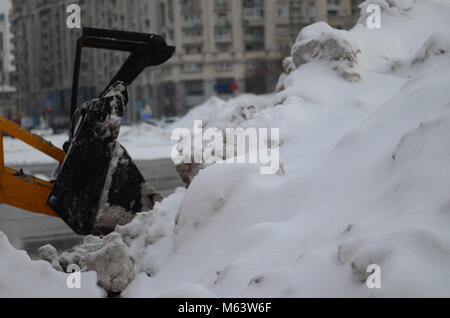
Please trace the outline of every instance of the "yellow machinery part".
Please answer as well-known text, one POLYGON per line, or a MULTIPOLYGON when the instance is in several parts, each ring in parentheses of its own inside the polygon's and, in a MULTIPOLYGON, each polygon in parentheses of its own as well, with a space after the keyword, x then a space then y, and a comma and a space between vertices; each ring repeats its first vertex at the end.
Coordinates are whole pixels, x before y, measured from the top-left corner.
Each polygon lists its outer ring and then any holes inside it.
POLYGON ((4 166, 3 132, 20 140, 34 148, 46 154, 57 161, 62 163, 66 155, 64 151, 54 146, 40 137, 22 128, 16 124, 0 116, 0 203, 4 203, 10 205, 32 212, 58 217, 58 216, 46 203, 48 195, 54 184, 32 176, 28 176, 4 166))

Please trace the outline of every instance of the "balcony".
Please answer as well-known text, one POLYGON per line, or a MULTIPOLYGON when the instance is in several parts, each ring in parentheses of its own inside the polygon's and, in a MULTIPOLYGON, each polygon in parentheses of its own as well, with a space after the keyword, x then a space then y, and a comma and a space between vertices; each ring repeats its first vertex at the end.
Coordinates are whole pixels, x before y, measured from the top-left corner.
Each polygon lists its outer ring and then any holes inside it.
POLYGON ((265 13, 263 8, 244 8, 243 13, 243 20, 245 24, 257 23, 264 22, 265 13))
POLYGON ((183 20, 181 24, 183 28, 192 28, 203 27, 203 22, 200 20, 183 20))
POLYGON ((244 29, 244 41, 248 43, 249 42, 260 43, 265 41, 265 31, 264 27, 249 27, 244 29))
POLYGON ((245 34, 244 37, 244 41, 248 43, 248 42, 252 42, 261 43, 265 41, 265 39, 263 35, 257 35, 249 34, 245 34))
POLYGON ((186 37, 187 36, 183 37, 183 41, 182 41, 184 45, 198 45, 203 43, 203 37, 201 36, 190 36, 186 37))
POLYGON ((260 26, 265 24, 264 15, 257 15, 251 16, 253 15, 246 16, 244 13, 243 20, 243 25, 246 26, 260 26))
POLYGON ((315 18, 315 17, 310 16, 306 16, 296 15, 297 16, 292 16, 290 19, 290 23, 293 24, 306 24, 313 23, 315 18))
POLYGON ((215 40, 218 43, 228 43, 232 41, 231 36, 229 35, 216 35, 215 40))
POLYGON ((188 12, 192 13, 196 12, 200 12, 202 11, 202 7, 200 3, 201 2, 189 2, 182 5, 182 12, 188 12))
POLYGON ((202 64, 198 63, 186 63, 188 64, 181 65, 180 68, 181 72, 185 73, 200 72, 203 70, 202 64))
POLYGON ((231 10, 231 8, 227 0, 216 0, 215 2, 214 9, 217 11, 226 11, 231 10))
POLYGON ((218 27, 227 27, 231 26, 231 21, 227 18, 225 19, 218 19, 215 21, 215 25, 218 27))

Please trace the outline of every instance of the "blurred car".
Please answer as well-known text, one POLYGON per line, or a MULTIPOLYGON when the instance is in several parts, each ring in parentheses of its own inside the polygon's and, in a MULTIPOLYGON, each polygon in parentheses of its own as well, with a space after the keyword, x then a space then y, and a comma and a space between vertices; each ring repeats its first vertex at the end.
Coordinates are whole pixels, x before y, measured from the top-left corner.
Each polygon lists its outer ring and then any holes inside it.
POLYGON ((157 127, 161 127, 161 122, 157 120, 153 119, 147 119, 142 121, 146 124, 147 124, 157 127))
POLYGON ((167 126, 176 122, 181 119, 178 117, 166 117, 161 120, 161 123, 163 127, 167 126))
POLYGON ((71 124, 70 119, 68 116, 58 116, 51 118, 49 121, 49 125, 53 130, 55 134, 64 133, 62 132, 67 132, 71 124))

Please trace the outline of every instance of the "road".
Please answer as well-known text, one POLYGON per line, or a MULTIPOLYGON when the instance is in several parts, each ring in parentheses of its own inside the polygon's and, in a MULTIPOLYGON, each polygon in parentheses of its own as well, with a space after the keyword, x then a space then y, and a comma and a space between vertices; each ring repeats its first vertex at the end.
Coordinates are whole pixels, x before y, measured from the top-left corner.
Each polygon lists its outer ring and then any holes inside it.
MULTIPOLYGON (((22 250, 26 250, 33 259, 37 259, 39 255, 38 249, 45 244, 52 244, 60 252, 68 249, 81 242, 82 237, 74 234, 68 226, 60 219, 32 213, 5 205, 0 204, 0 231, 5 233, 14 247, 22 250)), ((183 186, 182 182, 175 170, 172 160, 165 160, 142 161, 136 161, 136 163, 148 183, 156 188, 162 196, 166 197, 172 193, 178 186, 183 186)), ((43 175, 50 177, 56 165, 36 165, 30 166, 12 167, 17 170, 20 168, 35 175, 43 175)))

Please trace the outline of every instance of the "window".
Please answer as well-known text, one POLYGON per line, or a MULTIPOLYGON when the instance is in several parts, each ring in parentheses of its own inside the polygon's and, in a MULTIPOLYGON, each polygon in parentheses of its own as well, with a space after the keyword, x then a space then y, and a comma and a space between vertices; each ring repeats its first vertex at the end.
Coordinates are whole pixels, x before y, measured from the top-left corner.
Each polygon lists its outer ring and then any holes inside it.
POLYGON ((278 9, 278 16, 282 18, 286 18, 289 17, 289 8, 285 7, 282 7, 278 9))
POLYGON ((196 37, 201 37, 202 35, 202 30, 200 29, 195 29, 193 30, 187 30, 184 32, 184 36, 187 37, 195 38, 196 37))
MULTIPOLYGON (((260 47, 264 48, 265 36, 265 31, 264 27, 249 27, 244 29, 244 40, 246 44, 246 47, 260 47), (260 45, 254 45, 255 43, 256 42, 260 45)), ((255 49, 258 50, 258 48, 255 49)))
POLYGON ((221 42, 226 42, 231 41, 231 39, 230 30, 227 28, 218 28, 220 29, 216 29, 215 35, 216 41, 221 42))
POLYGON ((185 46, 185 50, 186 54, 198 54, 202 52, 202 47, 201 45, 199 46, 185 46))
POLYGON ((192 81, 188 81, 184 82, 184 86, 186 94, 189 96, 200 96, 204 95, 204 85, 202 80, 196 80, 192 81))
POLYGON ((215 7, 218 9, 226 9, 228 6, 228 1, 226 0, 216 0, 215 3, 215 7))
POLYGON ((301 10, 303 11, 303 16, 313 18, 316 16, 316 11, 315 7, 305 7, 301 10))
POLYGON ((264 43, 254 43, 252 44, 246 44, 245 48, 247 52, 248 51, 259 51, 264 50, 265 46, 264 43))
POLYGON ((282 43, 279 45, 280 51, 285 52, 289 52, 291 48, 291 45, 288 43, 282 43))
POLYGON ((336 10, 328 10, 328 15, 331 16, 337 16, 338 15, 338 11, 336 10))
POLYGON ((197 13, 198 14, 193 13, 195 14, 185 14, 184 17, 184 21, 187 22, 201 22, 201 15, 197 13))
POLYGON ((221 61, 217 63, 216 64, 216 69, 219 71, 229 70, 232 69, 233 63, 230 61, 221 61))
POLYGON ((263 67, 264 64, 263 61, 262 61, 258 59, 255 59, 247 61, 246 65, 247 69, 251 70, 255 70, 263 67))
POLYGON ((226 13, 218 13, 217 16, 217 20, 219 24, 224 24, 228 22, 228 14, 226 13))
POLYGON ((229 36, 230 32, 230 30, 229 29, 225 29, 221 28, 222 29, 217 29, 216 32, 216 36, 229 36))
POLYGON ((244 20, 256 20, 263 19, 264 17, 264 9, 260 9, 248 8, 246 10, 245 8, 243 12, 244 20))
POLYGON ((221 42, 218 42, 216 45, 216 49, 220 52, 229 52, 231 50, 231 46, 230 42, 225 43, 221 42))
POLYGON ((284 35, 289 33, 290 31, 290 30, 289 26, 277 26, 277 33, 280 35, 284 35))
POLYGON ((201 71, 202 69, 202 64, 198 63, 188 63, 181 66, 181 71, 184 72, 194 72, 201 71))

